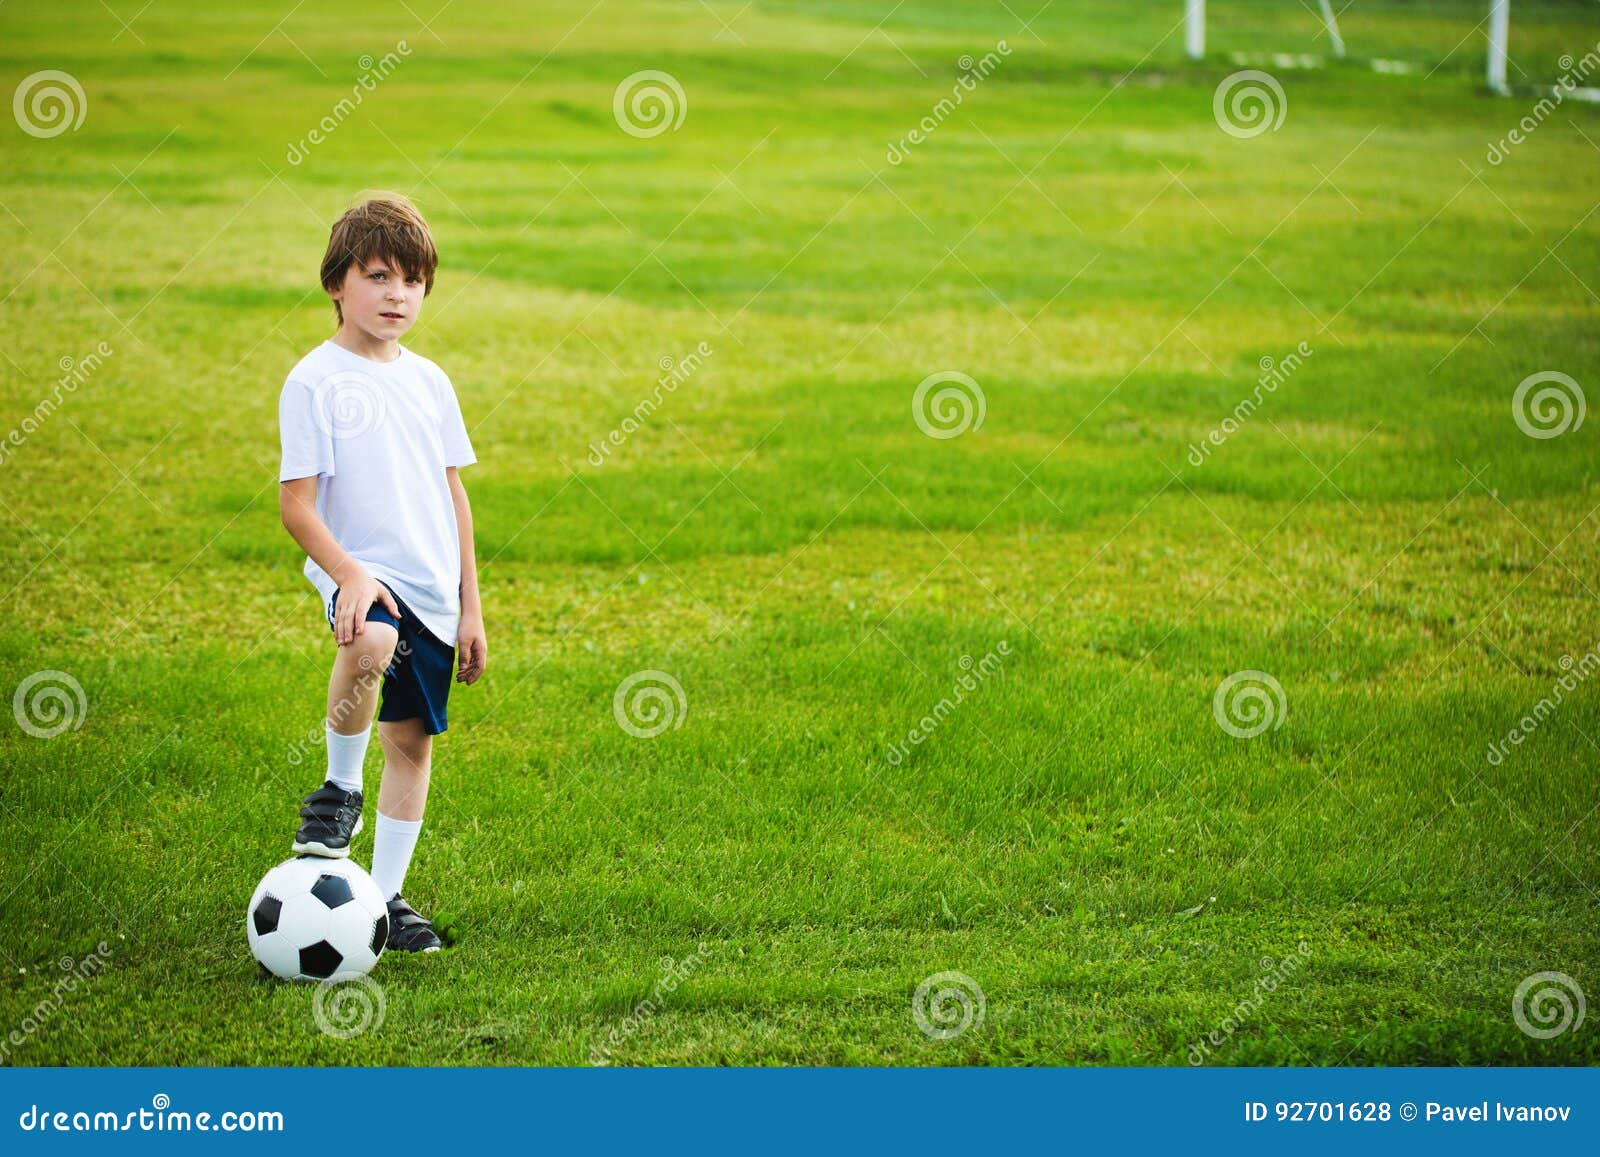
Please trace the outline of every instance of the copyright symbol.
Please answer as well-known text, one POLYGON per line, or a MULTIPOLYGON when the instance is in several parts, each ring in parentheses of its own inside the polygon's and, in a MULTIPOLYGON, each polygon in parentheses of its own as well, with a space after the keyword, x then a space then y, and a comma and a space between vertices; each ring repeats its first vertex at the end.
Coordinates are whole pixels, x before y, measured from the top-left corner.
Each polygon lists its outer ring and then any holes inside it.
POLYGON ((1399 1113, 1402 1120, 1407 1121, 1411 1121, 1415 1120, 1418 1114, 1417 1108, 1413 1103, 1405 1102, 1400 1106, 1399 1113))

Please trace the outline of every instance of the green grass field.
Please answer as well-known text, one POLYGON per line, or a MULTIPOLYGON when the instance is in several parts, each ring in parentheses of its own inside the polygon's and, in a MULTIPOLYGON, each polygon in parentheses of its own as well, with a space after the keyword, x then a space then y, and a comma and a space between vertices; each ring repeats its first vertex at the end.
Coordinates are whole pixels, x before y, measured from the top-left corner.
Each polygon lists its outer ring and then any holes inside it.
MULTIPOLYGON (((64 734, 0 731, 0 1039, 6 1064, 587 1064, 605 1047, 613 1064, 1567 1064, 1600 1062, 1596 1016, 1544 1040, 1518 1029, 1513 994, 1532 973, 1558 972, 1600 997, 1600 680, 1582 681, 1498 763, 1485 755, 1600 644, 1600 420, 1534 439, 1513 418, 1513 392, 1533 373, 1564 372, 1600 402, 1600 110, 1564 102, 1498 165, 1484 158, 1537 100, 1482 92, 1482 3, 1356 4, 1343 19, 1352 54, 1414 61, 1417 72, 1379 76, 1363 63, 1272 70, 1287 100, 1280 128, 1239 140, 1213 119, 1213 95, 1241 53, 1327 53, 1312 12, 1296 3, 1214 2, 1209 61, 1183 60, 1180 3, 858 3, 451 5, 349 12, 250 0, 219 7, 6 4, 0 16, 6 90, 41 69, 68 71, 86 93, 82 126, 49 138, 3 124, 0 428, 0 484, 0 654, 8 697, 37 671, 65 672, 84 692, 64 734), (262 978, 245 946, 244 905, 261 874, 287 855, 300 797, 321 779, 320 720, 333 644, 277 511, 277 396, 288 368, 333 328, 315 277, 329 224, 360 189, 403 189, 429 214, 444 261, 412 346, 452 374, 480 462, 462 473, 474 503, 490 653, 487 677, 455 692, 407 896, 453 938, 442 955, 382 960, 383 1023, 345 1041, 318 1030, 313 989, 262 978), (644 69, 669 72, 686 94, 683 124, 649 139, 624 133, 612 113, 618 83, 644 69), (918 383, 953 370, 979 384, 984 421, 956 438, 928 437, 911 412, 918 383), (918 1030, 912 1003, 924 978, 956 970, 982 990, 983 1021, 944 1041, 918 1030), (682 685, 679 727, 636 739, 612 715, 617 685, 648 668, 682 685), (1282 686, 1272 728, 1242 739, 1218 725, 1212 697, 1227 676, 1254 669, 1282 686), (898 165, 885 156, 1000 39, 1010 54, 898 165), (596 446, 702 341, 711 353, 598 467, 596 446), (1311 354, 1198 466, 1189 453, 1303 343, 1311 354), (1004 642, 1000 666, 902 758, 890 750, 1004 642), (408 52, 348 116, 331 111, 401 38, 408 52), (108 351, 40 422, 29 416, 101 342, 108 351), (57 979, 104 940, 105 967, 57 1000, 57 979), (691 976, 650 1007, 666 959, 699 956, 691 976), (337 127, 293 165, 288 150, 330 114, 337 127)), ((1593 5, 1517 3, 1512 80, 1549 83, 1600 39, 1593 5)), ((380 757, 374 742, 358 862, 367 863, 380 757)))

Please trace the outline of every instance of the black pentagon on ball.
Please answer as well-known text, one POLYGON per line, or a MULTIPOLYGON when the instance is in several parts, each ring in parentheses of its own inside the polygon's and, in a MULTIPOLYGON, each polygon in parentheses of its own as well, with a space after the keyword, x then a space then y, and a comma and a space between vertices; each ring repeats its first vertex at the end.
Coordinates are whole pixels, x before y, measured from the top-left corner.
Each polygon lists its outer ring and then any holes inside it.
POLYGON ((324 980, 331 976, 343 962, 342 956, 334 947, 324 940, 304 948, 300 950, 300 970, 303 975, 324 980))
POLYGON ((381 955, 387 943, 389 924, 388 916, 384 914, 379 916, 376 920, 370 946, 371 953, 375 958, 381 955))
POLYGON ((311 894, 323 902, 328 909, 335 909, 353 900, 353 893, 348 880, 341 876, 332 874, 322 874, 311 889, 311 894))
POLYGON ((254 926, 258 935, 265 935, 276 930, 282 905, 281 901, 268 894, 258 903, 252 915, 254 926))

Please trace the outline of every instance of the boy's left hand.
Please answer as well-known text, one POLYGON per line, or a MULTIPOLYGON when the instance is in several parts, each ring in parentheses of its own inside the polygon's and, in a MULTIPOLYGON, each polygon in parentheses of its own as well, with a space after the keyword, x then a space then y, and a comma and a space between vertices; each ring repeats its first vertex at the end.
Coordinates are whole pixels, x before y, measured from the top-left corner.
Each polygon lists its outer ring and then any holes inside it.
POLYGON ((459 622, 457 639, 458 671, 455 681, 465 684, 473 684, 482 674, 486 665, 487 651, 486 636, 481 616, 477 614, 463 614, 459 622))

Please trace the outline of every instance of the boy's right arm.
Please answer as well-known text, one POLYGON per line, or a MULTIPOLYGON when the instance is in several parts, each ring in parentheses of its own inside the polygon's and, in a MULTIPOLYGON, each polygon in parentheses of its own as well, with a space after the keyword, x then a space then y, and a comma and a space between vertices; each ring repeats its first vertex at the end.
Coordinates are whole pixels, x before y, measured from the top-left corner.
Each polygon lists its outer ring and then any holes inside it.
POLYGON ((364 632, 367 611, 374 602, 382 603, 398 620, 400 612, 391 594, 360 563, 341 547, 316 510, 318 476, 312 476, 280 482, 280 517, 285 528, 312 560, 335 580, 341 594, 334 625, 337 644, 345 645, 364 632))

